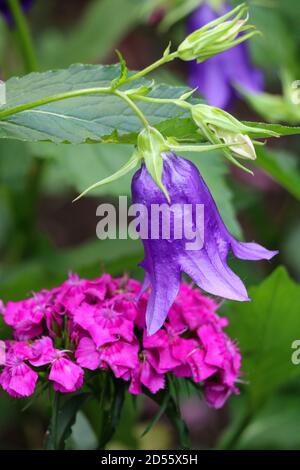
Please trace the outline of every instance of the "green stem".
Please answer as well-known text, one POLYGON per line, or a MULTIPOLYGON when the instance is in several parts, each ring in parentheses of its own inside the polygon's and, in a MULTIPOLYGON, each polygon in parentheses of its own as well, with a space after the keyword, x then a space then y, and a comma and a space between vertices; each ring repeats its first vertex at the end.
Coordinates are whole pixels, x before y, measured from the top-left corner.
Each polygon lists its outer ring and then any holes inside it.
MULTIPOLYGON (((149 125, 145 117, 139 108, 135 104, 133 100, 156 103, 157 104, 176 104, 176 105, 186 109, 190 109, 191 105, 184 101, 168 99, 163 99, 147 97, 137 96, 131 98, 125 93, 118 90, 115 90, 110 87, 92 87, 94 88, 89 88, 59 93, 42 98, 28 103, 24 103, 2 111, 0 111, 0 119, 6 118, 13 115, 36 108, 37 107, 67 99, 88 95, 105 94, 109 94, 117 96, 127 102, 127 103, 134 111, 138 116, 145 127, 149 125)), ((145 69, 130 77, 122 84, 126 84, 145 75, 159 66, 175 57, 177 53, 173 53, 163 57, 156 62, 145 69)))
POLYGON ((21 50, 24 62, 25 69, 27 73, 38 70, 36 57, 29 28, 28 27, 26 19, 20 6, 19 0, 8 0, 8 4, 13 18, 16 29, 17 40, 18 40, 20 50, 21 50))
POLYGON ((124 100, 129 105, 139 118, 141 121, 144 127, 148 127, 149 125, 148 121, 147 120, 142 112, 134 102, 124 93, 117 90, 115 90, 113 94, 114 94, 124 100))
POLYGON ((86 95, 103 94, 109 94, 117 96, 127 102, 127 103, 133 110, 138 116, 145 127, 150 125, 141 111, 129 97, 124 93, 117 90, 112 90, 111 87, 93 87, 95 88, 90 88, 60 93, 36 100, 29 103, 25 103, 14 107, 9 109, 3 110, 0 114, 0 119, 1 119, 41 106, 54 102, 63 101, 63 100, 72 98, 79 97, 86 95))
POLYGON ((93 87, 95 88, 90 88, 60 93, 46 97, 27 103, 21 104, 9 109, 4 110, 0 112, 0 119, 8 117, 12 115, 38 107, 44 105, 54 102, 62 101, 63 100, 86 95, 101 94, 112 94, 112 91, 110 87, 93 87))
POLYGON ((144 69, 128 77, 124 83, 128 83, 141 78, 150 73, 162 65, 175 59, 178 54, 176 50, 175 52, 168 54, 164 56, 144 69))
MULTIPOLYGON (((213 151, 222 148, 228 148, 229 146, 228 144, 213 144, 185 145, 174 145, 170 144, 170 149, 176 152, 176 151, 183 152, 198 152, 196 153, 213 151)), ((240 144, 231 144, 230 146, 238 145, 240 144)))
POLYGON ((186 101, 178 99, 158 98, 148 96, 136 95, 132 95, 132 99, 136 101, 141 101, 146 103, 163 104, 171 105, 175 105, 184 109, 186 109, 190 110, 192 106, 192 104, 191 104, 186 101))
POLYGON ((58 441, 58 437, 57 433, 58 429, 57 425, 58 421, 58 417, 60 408, 60 397, 59 392, 54 392, 53 395, 50 426, 46 434, 44 445, 45 450, 59 450, 60 446, 58 441))
MULTIPOLYGON (((35 221, 36 219, 36 213, 41 176, 44 164, 41 160, 34 159, 25 192, 24 203, 21 213, 17 218, 22 229, 15 238, 15 246, 13 246, 14 253, 16 245, 18 248, 18 257, 20 257, 32 254, 36 248, 38 236, 38 232, 35 221), (20 239, 19 233, 24 233, 25 236, 20 239)), ((32 72, 37 70, 38 68, 35 52, 29 28, 28 27, 26 18, 18 0, 8 0, 8 4, 14 22, 16 37, 20 53, 23 60, 25 72, 32 72)))

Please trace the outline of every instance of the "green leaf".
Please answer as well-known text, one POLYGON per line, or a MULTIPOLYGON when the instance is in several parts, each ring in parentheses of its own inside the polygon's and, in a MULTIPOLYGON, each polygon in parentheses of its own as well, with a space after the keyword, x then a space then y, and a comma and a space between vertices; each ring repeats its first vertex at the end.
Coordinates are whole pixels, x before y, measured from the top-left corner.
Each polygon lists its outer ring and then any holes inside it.
POLYGON ((298 124, 300 121, 300 109, 298 105, 294 104, 286 97, 279 95, 275 95, 268 93, 260 93, 256 94, 250 93, 244 90, 239 89, 242 93, 244 97, 253 109, 265 119, 274 123, 279 122, 286 122, 292 124, 298 124))
MULTIPOLYGON (((7 104, 1 108, 0 117, 2 112, 14 113, 1 119, 0 124, 0 138, 9 138, 33 141, 41 141, 46 140, 58 143, 63 142, 70 143, 99 142, 104 141, 113 142, 136 143, 136 134, 142 129, 139 119, 123 100, 115 96, 94 94, 71 98, 50 103, 34 108, 15 113, 15 112, 14 107, 62 93, 109 86, 112 81, 120 76, 120 65, 107 66, 75 64, 68 69, 41 73, 33 73, 20 78, 11 78, 6 82, 7 92, 7 104)), ((172 128, 168 127, 168 133, 173 131, 176 138, 176 127, 181 119, 189 117, 188 113, 183 111, 174 105, 165 104, 141 103, 140 107, 149 123, 154 126, 176 117, 179 119, 172 122, 172 128)), ((185 87, 176 87, 164 85, 158 85, 150 92, 148 96, 164 98, 178 98, 189 89, 185 87)), ((135 81, 135 88, 152 85, 149 81, 143 79, 135 81)), ((130 86, 122 86, 123 92, 130 86)))
POLYGON ((265 148, 257 148, 257 160, 255 161, 255 165, 267 172, 270 175, 281 185, 295 197, 300 201, 300 173, 298 165, 298 160, 296 156, 286 151, 269 151, 265 148))
POLYGON ((104 399, 106 403, 104 403, 104 409, 101 410, 102 416, 102 425, 98 445, 100 449, 104 449, 107 444, 113 436, 116 430, 118 424, 121 417, 121 413, 123 408, 125 396, 125 391, 128 385, 123 380, 113 381, 112 389, 107 391, 107 395, 104 399))
MULTIPOLYGON (((49 141, 57 143, 113 142, 118 143, 136 143, 136 138, 141 129, 141 125, 139 119, 123 100, 113 95, 92 94, 94 88, 105 87, 109 86, 113 80, 120 76, 120 65, 107 66, 74 64, 69 69, 30 74, 20 78, 12 78, 7 81, 7 104, 0 109, 0 138, 17 139, 31 141, 49 141), (56 101, 26 110, 18 108, 40 100, 44 100, 62 93, 87 90, 92 93, 77 97, 56 101)), ((179 141, 185 140, 198 142, 202 139, 188 112, 170 104, 139 103, 140 108, 150 125, 157 127, 164 135, 174 137, 179 141)), ((188 88, 168 85, 156 85, 149 93, 149 97, 176 99, 189 90, 188 88)), ((300 127, 294 128, 273 124, 247 123, 253 126, 276 132, 281 135, 287 135, 300 133, 300 127)), ((144 79, 135 81, 135 88, 144 87, 151 87, 152 83, 144 79)), ((265 137, 265 133, 258 132, 254 137, 265 137)), ((124 85, 121 90, 126 91, 130 85, 124 85)))
POLYGON ((298 282, 300 282, 300 252, 299 248, 300 244, 300 222, 298 217, 293 223, 294 224, 290 227, 285 235, 285 239, 283 243, 282 250, 284 258, 288 266, 290 267, 298 282))
POLYGON ((154 415, 150 422, 149 422, 144 430, 141 435, 141 438, 148 434, 159 421, 160 419, 164 414, 167 408, 170 397, 168 390, 165 390, 163 396, 163 397, 158 410, 157 411, 154 415))
POLYGON ((300 446, 300 440, 299 425, 300 419, 299 396, 299 390, 298 393, 293 395, 289 394, 281 394, 273 397, 270 401, 252 421, 242 434, 236 449, 279 449, 283 450, 292 449, 298 450, 300 446))
POLYGON ((44 445, 46 450, 63 450, 65 447, 65 441, 70 435, 75 422, 77 413, 90 394, 84 393, 78 394, 66 399, 57 392, 56 395, 52 411, 52 420, 48 431, 47 431, 44 445))
POLYGON ((300 325, 300 286, 292 281, 283 267, 279 267, 265 280, 259 286, 250 288, 249 293, 252 301, 248 303, 240 303, 232 302, 226 303, 225 312, 230 320, 229 334, 232 338, 237 339, 243 358, 243 367, 244 375, 243 379, 249 383, 244 387, 250 401, 250 409, 254 410, 291 379, 300 375, 300 367, 292 363, 292 344, 295 339, 299 339, 300 325))
MULTIPOLYGON (((244 124, 254 127, 261 128, 277 133, 279 136, 283 136, 294 135, 300 134, 300 127, 294 127, 278 124, 265 123, 248 121, 244 121, 244 124)), ((265 138, 265 135, 258 131, 257 133, 255 132, 251 133, 251 138, 255 139, 256 138, 265 138)))
MULTIPOLYGON (((159 418, 164 410, 177 433, 181 449, 190 449, 191 447, 189 432, 185 422, 182 417, 180 407, 177 399, 172 392, 172 379, 169 378, 168 383, 168 390, 163 390, 153 395, 145 388, 144 393, 156 403, 160 408, 162 412, 158 411, 158 418, 159 418)), ((155 422, 158 421, 154 418, 155 422)))
MULTIPOLYGON (((77 414, 76 420, 73 426, 72 431, 70 442, 72 449, 79 450, 92 450, 97 448, 97 438, 87 418, 83 412, 79 410, 77 414)), ((69 447, 68 442, 66 447, 69 447)))

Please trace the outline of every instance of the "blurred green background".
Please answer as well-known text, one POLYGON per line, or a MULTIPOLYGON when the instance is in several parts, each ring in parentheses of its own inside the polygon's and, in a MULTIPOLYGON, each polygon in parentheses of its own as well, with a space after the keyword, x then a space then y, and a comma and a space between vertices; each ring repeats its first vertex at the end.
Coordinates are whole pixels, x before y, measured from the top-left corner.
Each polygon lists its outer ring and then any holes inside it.
MULTIPOLYGON (((221 310, 232 320, 229 332, 238 342, 244 355, 244 373, 240 396, 232 398, 222 411, 210 410, 198 396, 186 395, 181 398, 183 414, 191 430, 192 441, 195 448, 300 449, 300 365, 291 364, 292 341, 300 338, 300 231, 299 204, 300 198, 299 137, 293 136, 276 140, 258 150, 259 164, 255 169, 255 177, 250 177, 228 166, 221 155, 211 154, 191 157, 198 166, 213 194, 224 218, 234 235, 248 240, 255 239, 265 246, 281 251, 272 263, 248 263, 231 260, 234 267, 249 287, 253 302, 247 306, 225 302, 221 310)), ((133 150, 129 145, 102 144, 62 145, 38 143, 32 144, 3 140, 0 145, 0 297, 3 301, 20 299, 41 288, 55 285, 65 279, 69 271, 75 271, 83 276, 97 276, 104 270, 116 276, 125 272, 140 279, 143 271, 136 265, 143 256, 140 241, 122 240, 99 241, 96 237, 96 208, 103 200, 116 202, 118 195, 130 195, 130 175, 74 204, 72 199, 94 181, 109 175, 123 163, 133 150)), ((185 35, 186 14, 197 2, 174 0, 36 0, 27 15, 35 46, 39 71, 67 67, 73 63, 113 63, 118 61, 113 49, 118 48, 126 59, 129 69, 140 69, 159 58, 169 41, 177 45, 185 35)), ((264 35, 252 40, 250 46, 253 63, 263 71, 266 84, 264 93, 255 97, 246 94, 235 103, 232 113, 241 119, 300 125, 300 105, 293 104, 290 98, 291 83, 300 78, 299 51, 300 2, 296 0, 254 0, 250 2, 251 20, 264 35)), ((27 401, 11 399, 0 390, 0 449, 40 449, 49 417, 48 396, 40 397, 28 405, 27 401)), ((149 433, 141 437, 143 430, 155 412, 154 404, 145 399, 135 403, 128 397, 118 432, 109 447, 119 449, 158 449, 175 448, 177 442, 167 420, 161 419, 149 433)), ((0 79, 5 80, 12 76, 25 74, 25 70, 14 29, 0 20, 0 79)), ((97 410, 88 405, 79 414, 69 442, 69 448, 95 448, 93 424, 86 417, 97 416, 97 410)), ((188 71, 185 63, 176 63, 155 73, 156 80, 172 84, 186 84, 188 71)), ((5 338, 7 333, 0 317, 0 338, 5 338)))

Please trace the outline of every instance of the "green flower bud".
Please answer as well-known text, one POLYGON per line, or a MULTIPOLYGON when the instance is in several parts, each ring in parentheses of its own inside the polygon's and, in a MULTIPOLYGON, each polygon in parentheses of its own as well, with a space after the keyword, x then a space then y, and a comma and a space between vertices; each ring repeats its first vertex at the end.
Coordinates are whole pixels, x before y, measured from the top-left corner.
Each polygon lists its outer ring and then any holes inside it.
POLYGON ((194 121, 200 129, 203 125, 207 125, 216 129, 224 130, 233 133, 252 134, 256 134, 258 133, 267 137, 278 137, 278 134, 268 129, 261 128, 257 126, 246 125, 234 117, 229 113, 219 108, 212 106, 204 104, 198 104, 191 107, 191 111, 192 117, 194 121))
MULTIPOLYGON (((192 107, 191 111, 193 119, 205 137, 213 144, 223 143, 228 145, 228 147, 223 149, 224 154, 234 163, 239 165, 236 161, 234 157, 245 159, 256 160, 256 152, 252 141, 248 134, 257 131, 257 128, 253 128, 244 124, 225 111, 221 109, 212 106, 200 104, 192 107)), ((269 134, 269 131, 260 130, 264 133, 269 134)))
POLYGON ((162 181, 163 165, 163 161, 162 152, 163 152, 169 149, 169 147, 161 133, 153 127, 148 126, 148 127, 142 130, 138 136, 137 143, 137 151, 141 159, 143 159, 148 171, 157 185, 163 192, 170 203, 170 199, 167 190, 164 185, 162 181))
POLYGON ((256 27, 250 25, 246 25, 248 18, 248 7, 244 4, 242 4, 221 17, 211 22, 189 35, 179 46, 177 52, 180 59, 187 61, 196 59, 198 62, 202 62, 213 56, 226 50, 248 39, 259 32, 252 30, 256 27), (240 33, 245 32, 251 30, 251 32, 242 36, 238 37, 240 33))
POLYGON ((239 158, 245 159, 256 160, 256 152, 252 141, 248 135, 239 133, 232 133, 227 131, 223 131, 220 129, 214 129, 212 126, 211 129, 217 136, 221 141, 228 145, 228 149, 230 149, 233 155, 239 158))

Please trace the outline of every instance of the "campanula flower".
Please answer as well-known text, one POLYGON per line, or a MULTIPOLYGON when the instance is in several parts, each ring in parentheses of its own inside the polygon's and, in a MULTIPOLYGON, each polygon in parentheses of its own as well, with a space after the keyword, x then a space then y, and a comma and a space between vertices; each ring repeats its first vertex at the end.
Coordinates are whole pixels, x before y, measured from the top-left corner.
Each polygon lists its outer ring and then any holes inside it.
MULTIPOLYGON (((153 334, 163 325, 168 313, 178 294, 182 272, 187 273, 199 287, 210 294, 233 300, 244 301, 249 300, 246 289, 242 281, 229 267, 227 263, 227 257, 230 250, 238 259, 252 260, 271 259, 278 251, 270 251, 255 243, 244 243, 237 240, 229 233, 218 211, 217 207, 209 190, 195 165, 173 153, 164 153, 163 172, 162 181, 168 192, 172 204, 182 208, 181 219, 176 220, 184 225, 184 205, 192 208, 191 220, 189 224, 195 231, 195 237, 200 236, 202 243, 198 249, 187 249, 189 240, 183 232, 180 238, 176 238, 174 218, 170 220, 171 229, 169 233, 169 239, 163 236, 163 223, 159 228, 159 235, 155 240, 150 234, 142 239, 145 253, 142 265, 145 271, 145 287, 151 287, 151 293, 147 308, 146 318, 148 334, 153 334), (196 210, 196 206, 201 204, 204 210, 203 233, 199 233, 196 210)), ((155 183, 144 165, 135 174, 132 181, 132 197, 134 203, 143 204, 147 207, 146 218, 147 226, 152 227, 152 205, 167 205, 165 196, 155 183)))

